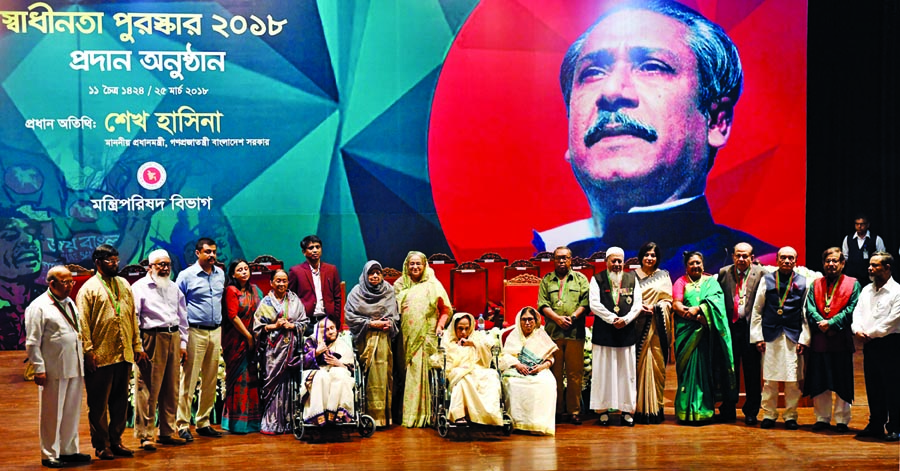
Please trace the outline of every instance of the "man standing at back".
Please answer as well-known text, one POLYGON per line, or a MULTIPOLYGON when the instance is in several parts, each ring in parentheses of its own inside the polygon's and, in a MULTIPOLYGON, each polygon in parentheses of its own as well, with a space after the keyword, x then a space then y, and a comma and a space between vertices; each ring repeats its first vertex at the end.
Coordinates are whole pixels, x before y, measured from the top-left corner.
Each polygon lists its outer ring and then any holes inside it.
MULTIPOLYGON (((742 367, 746 397, 742 410, 745 423, 752 426, 757 424, 757 417, 761 403, 760 368, 761 356, 755 345, 750 343, 750 320, 752 315, 758 287, 764 271, 760 266, 753 264, 753 248, 749 243, 741 242, 734 247, 733 258, 734 264, 721 268, 717 279, 723 291, 731 335, 735 374, 735 378, 739 377, 742 367)), ((736 420, 736 403, 725 398, 720 407, 720 421, 729 422, 736 420)))
POLYGON ((200 238, 196 245, 197 262, 179 273, 175 283, 184 295, 186 303, 189 328, 186 355, 183 367, 176 425, 179 437, 188 441, 194 441, 189 429, 191 418, 191 407, 198 376, 201 376, 198 410, 196 414, 196 432, 202 436, 211 437, 220 437, 223 433, 210 427, 210 415, 215 402, 217 376, 221 347, 222 298, 224 290, 225 276, 223 270, 216 265, 217 246, 214 240, 207 238, 200 238))
POLYGON ((854 221, 855 232, 845 237, 842 244, 842 252, 846 258, 844 273, 849 276, 855 278, 860 284, 863 287, 870 283, 868 274, 869 258, 877 251, 885 251, 885 247, 883 241, 880 236, 872 235, 869 230, 869 222, 867 218, 864 214, 858 214, 854 221))
POLYGON ((311 318, 307 328, 307 335, 311 334, 311 330, 323 317, 327 316, 340 327, 341 314, 339 311, 341 302, 340 283, 340 277, 336 266, 322 262, 322 240, 315 235, 309 235, 302 240, 300 246, 307 261, 291 268, 289 272, 289 290, 295 292, 302 302, 305 310, 311 318))

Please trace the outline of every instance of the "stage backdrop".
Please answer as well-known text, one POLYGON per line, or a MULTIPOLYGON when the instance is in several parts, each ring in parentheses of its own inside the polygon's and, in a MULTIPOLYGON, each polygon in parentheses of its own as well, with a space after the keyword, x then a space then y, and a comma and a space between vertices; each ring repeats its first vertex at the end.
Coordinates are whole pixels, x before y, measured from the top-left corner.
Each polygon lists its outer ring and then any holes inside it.
MULTIPOLYGON (((90 268, 90 254, 96 245, 109 242, 119 248, 123 262, 136 263, 154 248, 169 249, 178 270, 193 262, 193 242, 204 235, 217 240, 222 261, 268 253, 291 264, 302 262, 299 239, 314 232, 324 240, 324 260, 337 264, 350 289, 367 258, 398 268, 408 250, 451 253, 462 262, 493 250, 512 260, 533 255, 532 234, 590 214, 585 199, 563 157, 566 146, 566 114, 558 82, 559 64, 568 45, 612 2, 560 0, 204 1, 0 1, 0 324, 0 348, 20 348, 23 307, 44 288, 45 269, 57 263, 80 263, 90 268)), ((790 243, 803 252, 805 208, 806 3, 800 0, 698 1, 685 2, 724 27, 738 45, 746 72, 730 143, 718 154, 705 191, 716 222, 750 233, 776 246, 790 243)))

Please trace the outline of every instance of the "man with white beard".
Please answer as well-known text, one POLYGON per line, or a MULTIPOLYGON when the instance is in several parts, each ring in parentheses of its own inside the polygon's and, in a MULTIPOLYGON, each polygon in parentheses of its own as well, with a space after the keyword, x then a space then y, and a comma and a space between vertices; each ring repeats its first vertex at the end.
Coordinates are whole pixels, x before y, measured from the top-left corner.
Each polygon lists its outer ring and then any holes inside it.
POLYGON ((156 449, 153 443, 154 422, 159 408, 159 443, 171 445, 183 445, 187 441, 177 436, 176 421, 180 375, 180 364, 186 354, 188 326, 185 297, 170 278, 171 270, 171 261, 167 251, 160 249, 149 253, 149 270, 147 275, 132 285, 135 303, 135 311, 139 322, 143 347, 151 361, 139 364, 136 385, 135 435, 140 440, 142 448, 149 451, 156 449))
POLYGON ((620 426, 634 426, 633 414, 636 402, 636 355, 635 346, 638 334, 633 321, 641 314, 642 296, 638 280, 633 272, 624 272, 624 251, 618 247, 610 247, 606 253, 607 270, 596 274, 591 281, 589 296, 591 311, 597 318, 594 323, 592 332, 593 354, 590 407, 600 414, 599 425, 609 425, 611 410, 621 410, 620 426))

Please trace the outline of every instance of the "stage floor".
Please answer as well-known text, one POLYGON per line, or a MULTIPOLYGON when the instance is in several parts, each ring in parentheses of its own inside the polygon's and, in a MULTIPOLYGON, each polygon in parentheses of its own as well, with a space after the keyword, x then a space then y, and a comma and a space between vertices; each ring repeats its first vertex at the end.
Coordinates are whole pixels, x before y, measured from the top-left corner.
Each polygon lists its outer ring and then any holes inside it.
MULTIPOLYGON (((520 470, 645 469, 668 470, 686 469, 881 470, 900 469, 900 444, 853 438, 853 433, 867 424, 868 410, 862 374, 862 353, 856 353, 856 397, 850 434, 810 431, 814 419, 811 406, 800 408, 800 431, 786 431, 781 421, 771 431, 745 426, 740 417, 736 423, 693 427, 677 425, 672 418, 671 398, 674 394, 675 380, 674 365, 669 367, 667 421, 659 425, 639 425, 633 428, 596 426, 593 419, 580 426, 558 424, 556 437, 544 437, 515 433, 508 438, 498 434, 476 433, 443 439, 432 429, 408 429, 397 426, 377 431, 373 437, 364 439, 355 434, 339 442, 311 443, 297 441, 292 436, 228 435, 218 439, 197 437, 193 443, 178 447, 160 446, 156 452, 137 451, 135 457, 95 462, 77 469, 259 469, 369 469, 520 470)), ((0 456, 0 469, 41 469, 38 433, 38 393, 35 384, 22 381, 24 352, 0 352, 0 393, 4 412, 0 427, 3 446, 0 456)), ((86 404, 82 411, 80 430, 81 452, 91 453, 86 404)), ((129 428, 124 444, 136 449, 138 444, 129 428)))

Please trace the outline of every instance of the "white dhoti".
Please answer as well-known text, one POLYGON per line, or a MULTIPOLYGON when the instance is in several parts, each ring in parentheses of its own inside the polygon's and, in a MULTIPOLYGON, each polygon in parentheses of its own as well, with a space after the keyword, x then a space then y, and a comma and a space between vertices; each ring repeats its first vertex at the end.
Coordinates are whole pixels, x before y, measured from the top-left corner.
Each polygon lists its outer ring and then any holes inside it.
POLYGON ((612 347, 592 345, 592 371, 590 408, 597 411, 618 410, 628 413, 634 413, 636 400, 636 355, 635 346, 619 347, 612 347))
POLYGON ((70 455, 79 453, 78 431, 84 387, 83 376, 63 379, 47 379, 45 386, 40 387, 40 442, 42 459, 58 459, 62 455, 70 455))
POLYGON ((764 419, 777 420, 778 416, 777 406, 778 390, 778 382, 784 383, 785 406, 784 420, 797 420, 798 415, 797 408, 801 393, 799 382, 802 378, 802 357, 797 354, 797 344, 782 333, 774 341, 764 343, 766 348, 762 355, 763 376, 764 382, 761 406, 763 410, 764 419))

